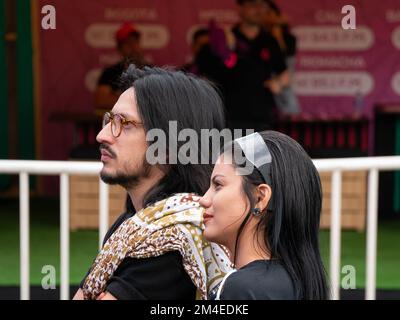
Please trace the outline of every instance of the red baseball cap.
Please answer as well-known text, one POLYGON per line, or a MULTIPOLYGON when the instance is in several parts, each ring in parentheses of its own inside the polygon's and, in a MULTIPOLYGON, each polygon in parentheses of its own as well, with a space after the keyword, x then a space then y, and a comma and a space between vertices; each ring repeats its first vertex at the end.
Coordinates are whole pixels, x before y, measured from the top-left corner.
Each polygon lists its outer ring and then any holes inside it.
POLYGON ((115 36, 117 41, 120 42, 122 42, 128 38, 131 34, 140 35, 140 33, 137 29, 134 24, 130 23, 123 23, 117 31, 115 36))

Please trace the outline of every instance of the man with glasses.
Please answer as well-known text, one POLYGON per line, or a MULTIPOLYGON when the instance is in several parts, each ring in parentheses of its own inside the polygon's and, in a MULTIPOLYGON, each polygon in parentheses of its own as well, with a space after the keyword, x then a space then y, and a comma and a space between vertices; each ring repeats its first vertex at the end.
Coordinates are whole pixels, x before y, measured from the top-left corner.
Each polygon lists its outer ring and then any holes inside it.
POLYGON ((151 144, 146 137, 152 129, 162 130, 167 138, 165 146, 167 155, 170 144, 177 143, 178 149, 183 143, 169 133, 170 121, 176 121, 178 134, 182 129, 191 128, 197 132, 200 146, 201 140, 201 129, 224 129, 223 107, 219 95, 209 83, 197 77, 180 72, 148 67, 141 69, 131 65, 122 76, 122 94, 111 111, 106 113, 103 120, 103 127, 97 137, 100 147, 102 164, 101 179, 108 184, 118 184, 126 189, 134 209, 122 214, 110 229, 105 238, 103 247, 73 299, 194 299, 198 297, 199 289, 206 287, 199 275, 194 275, 188 254, 188 240, 199 245, 193 248, 201 256, 206 255, 202 250, 204 244, 198 236, 185 235, 180 231, 174 236, 177 230, 191 230, 192 234, 202 234, 199 228, 202 224, 200 215, 189 210, 174 215, 174 208, 185 206, 199 207, 193 194, 202 195, 207 189, 213 164, 187 164, 173 163, 150 165, 146 153, 151 144), (166 199, 170 199, 160 210, 156 209, 166 199), (184 222, 190 215, 196 221, 184 222), (177 207, 176 201, 181 202, 177 207))

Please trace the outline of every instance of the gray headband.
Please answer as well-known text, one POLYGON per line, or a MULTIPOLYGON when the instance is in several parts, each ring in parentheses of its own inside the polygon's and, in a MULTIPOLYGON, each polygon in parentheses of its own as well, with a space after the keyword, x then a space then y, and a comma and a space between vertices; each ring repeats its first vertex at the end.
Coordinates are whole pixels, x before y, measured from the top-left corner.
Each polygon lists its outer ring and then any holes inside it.
POLYGON ((270 165, 272 161, 271 154, 264 140, 259 133, 255 132, 255 133, 234 140, 241 148, 247 160, 258 169, 267 184, 271 186, 270 165))

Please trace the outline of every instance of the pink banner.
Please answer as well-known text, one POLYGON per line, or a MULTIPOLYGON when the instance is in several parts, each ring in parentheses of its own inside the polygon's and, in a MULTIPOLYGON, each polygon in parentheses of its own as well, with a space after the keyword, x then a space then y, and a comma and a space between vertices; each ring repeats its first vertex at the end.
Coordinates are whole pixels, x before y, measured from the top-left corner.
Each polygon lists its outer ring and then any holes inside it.
MULTIPOLYGON (((232 26, 238 19, 234 0, 146 0, 67 0, 39 0, 39 8, 50 3, 56 8, 56 30, 40 30, 42 124, 42 158, 48 160, 67 160, 72 142, 72 126, 48 121, 51 112, 58 111, 93 112, 93 90, 101 70, 119 60, 114 41, 114 32, 123 21, 134 21, 142 32, 142 39, 147 59, 155 65, 184 65, 190 57, 189 40, 194 29, 199 26, 205 26, 212 17, 222 26, 232 26)), ((336 117, 353 113, 355 106, 363 107, 363 112, 370 115, 373 106, 377 103, 400 102, 400 5, 398 0, 351 1, 356 10, 356 30, 344 30, 341 23, 343 16, 341 9, 350 1, 330 0, 304 0, 300 3, 296 0, 277 1, 285 15, 289 16, 293 33, 298 37, 298 51, 296 67, 295 89, 299 97, 303 112, 336 117)))

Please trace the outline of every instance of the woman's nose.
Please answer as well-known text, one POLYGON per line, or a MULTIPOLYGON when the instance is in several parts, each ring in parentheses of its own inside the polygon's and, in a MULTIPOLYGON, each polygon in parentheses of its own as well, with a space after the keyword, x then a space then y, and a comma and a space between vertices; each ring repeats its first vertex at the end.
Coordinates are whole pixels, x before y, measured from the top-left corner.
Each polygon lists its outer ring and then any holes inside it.
POLYGON ((211 203, 210 197, 209 196, 209 192, 207 191, 200 200, 200 205, 204 207, 205 208, 206 208, 210 207, 211 203))

